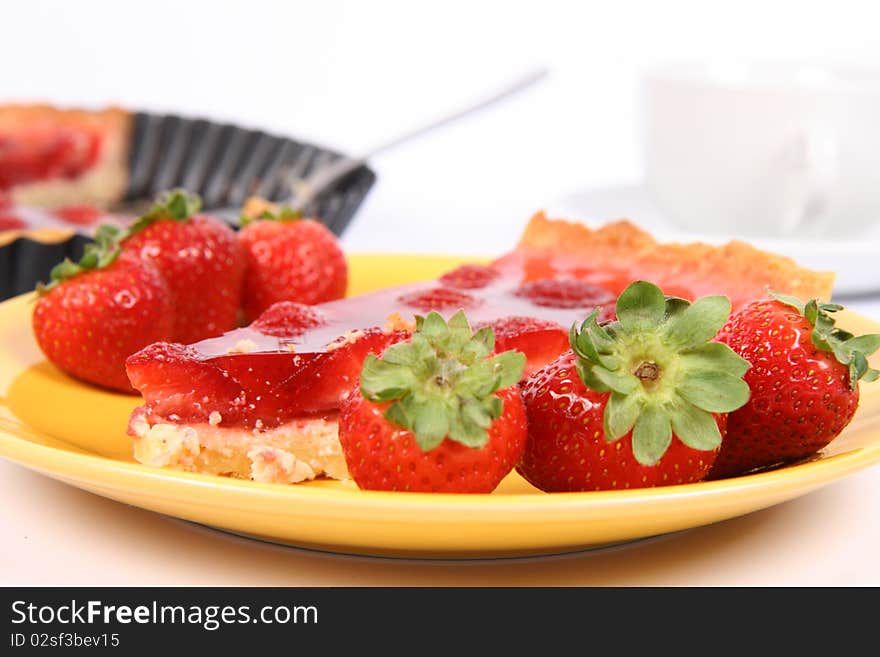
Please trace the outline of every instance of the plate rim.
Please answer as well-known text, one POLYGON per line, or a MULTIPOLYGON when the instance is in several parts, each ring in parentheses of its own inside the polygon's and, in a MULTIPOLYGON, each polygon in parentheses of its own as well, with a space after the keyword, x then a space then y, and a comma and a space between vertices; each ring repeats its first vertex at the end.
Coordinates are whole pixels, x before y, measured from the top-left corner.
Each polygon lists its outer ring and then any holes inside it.
POLYGON ((731 494, 743 489, 788 484, 793 479, 804 479, 803 483, 815 483, 816 479, 832 481, 844 475, 880 462, 880 439, 845 452, 802 463, 797 463, 774 469, 724 479, 663 486, 614 490, 546 493, 542 492, 471 494, 380 491, 267 483, 159 468, 40 444, 9 433, 0 426, 0 456, 46 475, 71 475, 67 471, 59 469, 46 470, 39 466, 53 459, 137 479, 142 478, 171 485, 184 482, 192 486, 274 496, 301 496, 318 498, 392 502, 391 507, 401 505, 422 508, 425 503, 442 502, 455 507, 456 512, 474 505, 476 511, 489 503, 496 506, 511 507, 511 511, 524 510, 531 506, 542 509, 560 502, 573 506, 579 506, 592 500, 599 503, 612 501, 631 502, 646 498, 666 501, 670 498, 689 497, 701 490, 719 495, 731 494), (827 477, 814 477, 815 473, 830 470, 827 477))
MULTIPOLYGON (((540 523, 550 526, 568 523, 613 509, 622 511, 645 508, 670 509, 669 505, 698 499, 709 505, 735 499, 738 494, 758 490, 761 498, 752 511, 797 497, 880 462, 880 413, 869 413, 860 423, 858 413, 848 431, 871 432, 867 439, 842 452, 772 470, 713 481, 625 490, 548 493, 537 491, 494 494, 457 494, 372 491, 316 485, 298 486, 262 483, 158 468, 88 452, 60 438, 48 437, 59 446, 44 444, 15 431, 16 419, 0 421, 0 457, 9 461, 78 488, 95 492, 89 485, 105 490, 128 491, 133 497, 176 492, 181 488, 204 491, 207 499, 225 497, 223 504, 243 510, 252 509, 254 501, 285 503, 297 508, 297 502, 335 509, 348 517, 365 511, 381 514, 381 523, 404 517, 410 523, 415 510, 430 513, 430 526, 470 526, 523 521, 523 514, 540 513, 540 523)), ((420 258, 418 254, 351 253, 373 266, 383 258, 420 258)), ((0 320, 10 305, 26 304, 29 293, 0 302, 0 320)), ((475 260, 469 256, 429 254, 440 262, 475 260)), ((489 543, 485 549, 470 551, 489 555, 501 552, 489 543)), ((856 317, 880 328, 878 321, 850 311, 856 317)), ((444 554, 454 551, 440 547, 425 551, 444 554)), ((334 551, 335 542, 328 537, 327 549, 334 551)), ((365 548, 356 552, 368 555, 375 552, 365 548)), ((408 549, 391 548, 392 552, 408 553, 408 549)), ((694 528, 715 520, 691 523, 694 528)), ((737 517, 745 514, 739 511, 723 517, 737 517)), ((179 514, 166 514, 174 517, 191 520, 179 514)), ((21 421, 20 426, 28 431, 29 426, 21 421)), ((229 526, 215 525, 225 532, 229 526)), ((149 506, 135 505, 154 511, 149 506)))

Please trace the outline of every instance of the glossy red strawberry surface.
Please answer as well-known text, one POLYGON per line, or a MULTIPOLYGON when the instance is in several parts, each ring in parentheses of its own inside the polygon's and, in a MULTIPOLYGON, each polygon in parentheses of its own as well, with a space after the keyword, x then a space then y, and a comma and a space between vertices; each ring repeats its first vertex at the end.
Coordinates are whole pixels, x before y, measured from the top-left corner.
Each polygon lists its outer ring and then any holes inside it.
POLYGON ((753 469, 775 465, 809 456, 827 445, 851 420, 858 406, 859 388, 850 386, 849 368, 836 360, 832 353, 818 349, 810 338, 814 327, 793 308, 774 300, 763 300, 749 304, 733 315, 717 337, 752 364, 744 378, 751 390, 751 398, 744 407, 729 415, 727 436, 710 474, 711 479, 734 476, 753 469))
POLYGON ((379 354, 392 344, 408 337, 409 333, 400 331, 385 332, 379 329, 359 331, 337 341, 325 351, 297 353, 295 343, 264 334, 252 326, 228 351, 207 357, 198 347, 164 343, 151 345, 130 357, 127 362, 128 377, 146 400, 147 419, 192 422, 207 422, 212 412, 220 413, 223 425, 270 428, 296 417, 335 413, 343 400, 357 383, 361 365, 368 353, 379 354), (256 347, 255 339, 276 340, 276 349, 269 351, 248 351, 256 347))
MULTIPOLYGON (((529 420, 529 437, 525 451, 516 471, 539 489, 550 492, 604 490, 648 487, 698 482, 705 477, 716 457, 717 451, 697 450, 687 446, 674 435, 667 451, 658 462, 652 465, 643 465, 634 458, 632 446, 632 431, 612 443, 605 439, 603 416, 610 393, 588 390, 575 369, 576 355, 570 350, 534 374, 523 386, 523 396, 529 420)), ((716 415, 716 422, 723 436, 725 429, 726 415, 716 415)))
POLYGON ((102 386, 126 392, 133 392, 125 370, 125 359, 131 354, 155 341, 171 339, 172 331, 172 306, 170 293, 164 279, 154 266, 131 256, 123 255, 106 268, 83 273, 58 285, 39 298, 35 306, 32 320, 34 333, 40 347, 51 362, 74 377, 102 386))
POLYGON ((159 219, 122 241, 123 250, 152 261, 167 280, 174 302, 174 342, 189 343, 219 335, 235 327, 240 300, 245 266, 244 254, 233 230, 222 221, 205 215, 198 215, 186 220, 159 219))
POLYGON ((348 279, 347 262, 335 236, 326 226, 313 219, 291 220, 258 220, 248 224, 239 231, 238 238, 244 249, 247 261, 243 297, 244 315, 253 320, 275 302, 290 301, 308 304, 315 304, 341 298, 345 295, 348 279))
POLYGON ((473 448, 446 438, 436 447, 428 451, 420 449, 412 432, 390 423, 383 415, 389 403, 377 403, 365 399, 357 389, 343 404, 340 414, 340 438, 349 472, 360 488, 378 490, 459 493, 490 493, 510 471, 522 454, 526 437, 526 416, 518 386, 513 386, 494 393, 503 403, 503 412, 488 429, 489 440, 481 448, 473 448))
POLYGON ((156 342, 128 357, 126 367, 131 384, 149 401, 147 410, 158 418, 164 418, 174 421, 207 420, 210 413, 214 411, 223 412, 228 421, 241 418, 245 400, 243 387, 220 369, 205 362, 200 353, 192 347, 176 343, 156 342))

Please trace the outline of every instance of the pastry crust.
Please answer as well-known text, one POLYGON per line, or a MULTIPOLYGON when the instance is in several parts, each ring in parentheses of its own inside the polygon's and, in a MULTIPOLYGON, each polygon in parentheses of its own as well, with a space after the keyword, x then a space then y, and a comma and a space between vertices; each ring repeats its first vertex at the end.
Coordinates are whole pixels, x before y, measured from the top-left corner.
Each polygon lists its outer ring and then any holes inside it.
POLYGON ((86 203, 105 207, 123 198, 128 184, 128 153, 132 123, 132 115, 122 108, 112 107, 101 110, 72 109, 60 108, 45 104, 11 104, 0 106, 0 132, 14 132, 27 126, 41 125, 83 127, 100 132, 103 136, 101 151, 98 161, 84 174, 72 180, 62 179, 38 181, 17 186, 11 190, 11 197, 16 204, 52 207, 70 204, 86 203))
POLYGON ((27 124, 33 124, 41 122, 57 125, 71 125, 80 126, 84 125, 101 128, 128 121, 130 116, 129 112, 119 107, 110 107, 99 110, 90 110, 75 108, 62 108, 47 104, 5 104, 0 106, 0 130, 6 130, 27 124))
POLYGON ((76 233, 72 230, 52 228, 40 228, 36 229, 13 229, 4 231, 0 231, 0 247, 6 246, 21 237, 27 238, 43 244, 56 244, 72 238, 76 233))
POLYGON ((338 422, 336 418, 305 418, 288 422, 268 430, 221 426, 222 418, 219 412, 213 412, 208 423, 175 424, 162 422, 151 424, 140 407, 134 411, 130 420, 129 433, 134 436, 134 458, 142 464, 205 474, 213 474, 270 483, 290 484, 314 479, 320 476, 343 480, 348 478, 347 466, 338 437, 338 422))
POLYGON ((636 272, 640 277, 689 288, 699 296, 710 294, 727 294, 734 302, 764 296, 767 287, 805 299, 831 299, 835 273, 815 271, 800 266, 793 259, 761 250, 741 241, 734 241, 718 246, 701 243, 661 243, 626 219, 615 221, 596 229, 571 221, 548 218, 542 211, 533 216, 520 238, 517 251, 526 254, 532 251, 555 254, 562 252, 570 267, 575 260, 592 269, 609 269, 636 272))

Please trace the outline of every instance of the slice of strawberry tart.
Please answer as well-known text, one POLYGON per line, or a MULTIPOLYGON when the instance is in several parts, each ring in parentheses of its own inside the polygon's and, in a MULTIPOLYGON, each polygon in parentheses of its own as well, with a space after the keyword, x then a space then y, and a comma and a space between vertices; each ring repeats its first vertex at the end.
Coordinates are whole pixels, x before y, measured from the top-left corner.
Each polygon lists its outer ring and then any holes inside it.
POLYGON ((75 204, 93 204, 102 207, 119 200, 124 196, 128 179, 128 151, 132 120, 130 113, 118 108, 95 110, 61 108, 48 105, 10 104, 0 106, 0 194, 7 197, 9 203, 53 207, 75 204))
POLYGON ((670 295, 691 298, 708 294, 727 294, 735 308, 763 294, 766 286, 802 297, 830 297, 833 275, 805 270, 789 259, 763 252, 738 242, 723 246, 661 244, 627 222, 615 222, 595 231, 576 223, 548 219, 541 214, 531 220, 517 248, 489 265, 467 264, 433 281, 388 288, 364 295, 312 306, 283 301, 271 307, 251 325, 192 345, 155 343, 128 358, 127 371, 132 385, 143 395, 145 403, 134 411, 129 422, 136 460, 148 465, 276 483, 293 483, 324 477, 343 479, 349 477, 336 431, 340 405, 358 383, 363 359, 411 336, 414 317, 435 310, 447 317, 462 308, 474 327, 491 326, 496 334, 496 352, 517 349, 528 357, 524 377, 568 350, 568 328, 599 306, 602 320, 613 318, 615 297, 633 280, 650 279, 670 295))

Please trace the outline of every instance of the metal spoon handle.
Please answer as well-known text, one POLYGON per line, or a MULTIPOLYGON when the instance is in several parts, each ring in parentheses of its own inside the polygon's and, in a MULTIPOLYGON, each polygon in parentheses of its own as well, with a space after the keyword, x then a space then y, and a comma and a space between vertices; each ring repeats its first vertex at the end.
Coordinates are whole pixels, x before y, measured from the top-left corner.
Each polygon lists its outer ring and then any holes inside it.
POLYGON ((363 160, 393 148, 405 142, 416 138, 505 99, 529 87, 545 78, 548 74, 547 69, 542 68, 533 71, 515 80, 491 94, 469 105, 380 144, 367 151, 360 159, 363 160))
POLYGON ((285 204, 296 210, 303 210, 307 204, 346 175, 363 165, 370 158, 467 116, 507 98, 533 85, 547 77, 549 71, 545 68, 539 68, 509 83, 499 90, 464 107, 381 143, 356 157, 340 159, 316 170, 304 178, 292 182, 293 196, 285 204))

